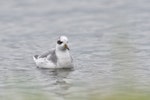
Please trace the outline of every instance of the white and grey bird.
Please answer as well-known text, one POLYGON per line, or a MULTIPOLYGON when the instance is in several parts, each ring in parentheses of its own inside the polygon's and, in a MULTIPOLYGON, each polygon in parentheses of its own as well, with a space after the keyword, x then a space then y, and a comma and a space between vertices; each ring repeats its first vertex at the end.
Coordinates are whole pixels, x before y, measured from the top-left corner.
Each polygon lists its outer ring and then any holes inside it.
POLYGON ((68 44, 67 46, 68 42, 68 38, 65 36, 60 36, 58 40, 57 39, 56 47, 54 49, 50 50, 49 51, 42 54, 41 55, 37 55, 33 56, 33 59, 37 67, 42 68, 73 68, 73 60, 70 54, 68 44))

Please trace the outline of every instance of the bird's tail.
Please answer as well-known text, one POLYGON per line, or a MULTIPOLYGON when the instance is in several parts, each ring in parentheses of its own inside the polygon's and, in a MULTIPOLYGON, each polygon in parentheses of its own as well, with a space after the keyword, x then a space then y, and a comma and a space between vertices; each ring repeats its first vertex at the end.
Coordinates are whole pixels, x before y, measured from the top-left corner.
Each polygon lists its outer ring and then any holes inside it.
POLYGON ((36 59, 37 60, 39 56, 38 55, 34 55, 33 58, 33 59, 36 63, 36 59))

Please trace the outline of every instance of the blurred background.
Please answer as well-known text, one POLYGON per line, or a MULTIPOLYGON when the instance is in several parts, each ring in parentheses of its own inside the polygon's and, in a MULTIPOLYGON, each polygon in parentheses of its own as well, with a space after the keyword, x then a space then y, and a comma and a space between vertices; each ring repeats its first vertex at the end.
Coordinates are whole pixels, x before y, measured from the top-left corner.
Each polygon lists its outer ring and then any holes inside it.
POLYGON ((73 0, 1 0, 0 3, 0 75, 0 99, 3 100, 148 100, 150 97, 150 43, 150 0, 73 0), (45 69, 37 69, 32 59, 32 56, 46 51, 55 46, 56 41, 60 35, 66 35, 69 39, 69 44, 75 65, 74 70, 67 70, 61 69, 57 70, 45 69))

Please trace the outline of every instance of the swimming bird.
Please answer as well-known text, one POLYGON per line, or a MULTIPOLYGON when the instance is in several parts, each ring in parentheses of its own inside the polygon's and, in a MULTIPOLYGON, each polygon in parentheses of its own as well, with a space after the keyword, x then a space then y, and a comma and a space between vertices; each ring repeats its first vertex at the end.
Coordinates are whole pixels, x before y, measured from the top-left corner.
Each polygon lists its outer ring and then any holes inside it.
POLYGON ((68 46, 68 38, 65 36, 60 36, 58 40, 57 41, 55 48, 44 53, 40 55, 37 55, 33 56, 33 59, 37 67, 42 68, 73 68, 73 60, 71 55, 70 54, 70 50, 68 46))

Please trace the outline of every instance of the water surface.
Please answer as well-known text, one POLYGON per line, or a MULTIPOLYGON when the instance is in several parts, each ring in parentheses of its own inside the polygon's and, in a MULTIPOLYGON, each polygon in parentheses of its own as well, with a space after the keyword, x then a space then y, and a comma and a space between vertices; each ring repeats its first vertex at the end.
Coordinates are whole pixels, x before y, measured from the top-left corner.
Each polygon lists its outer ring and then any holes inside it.
POLYGON ((150 38, 149 30, 150 22, 149 16, 150 6, 149 8, 150 1, 146 0, 76 0, 72 1, 68 0, 60 1, 62 0, 9 0, 0 1, 0 43, 1 47, 0 52, 0 97, 4 100, 12 99, 13 100, 47 100, 51 99, 56 100, 78 100, 76 99, 85 100, 100 100, 98 99, 107 100, 118 100, 122 99, 129 100, 132 98, 146 100, 149 98, 150 88, 150 38), (75 65, 74 70, 66 70, 62 69, 56 70, 37 69, 31 57, 35 54, 38 54, 51 48, 55 47, 55 43, 60 35, 66 35, 69 39, 69 44, 75 65))

